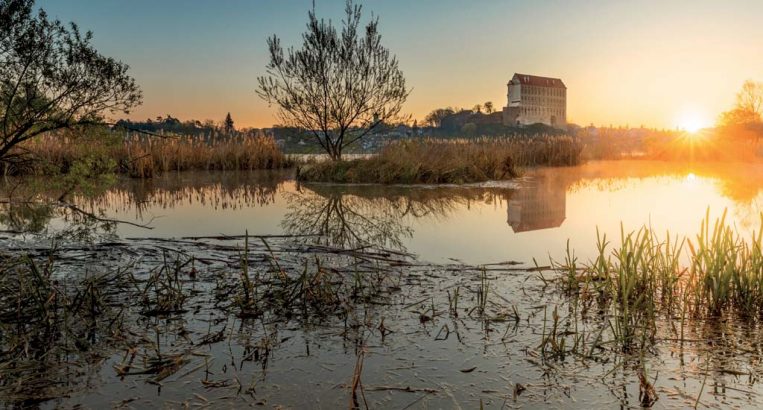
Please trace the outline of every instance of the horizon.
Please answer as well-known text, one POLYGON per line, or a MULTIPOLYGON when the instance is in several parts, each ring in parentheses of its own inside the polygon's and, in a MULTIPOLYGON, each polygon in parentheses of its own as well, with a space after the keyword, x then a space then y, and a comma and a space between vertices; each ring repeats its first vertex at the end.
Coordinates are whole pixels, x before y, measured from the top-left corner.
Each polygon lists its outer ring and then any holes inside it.
MULTIPOLYGON (((754 50, 763 28, 754 25, 754 8, 763 12, 763 4, 740 0, 723 5, 708 1, 696 2, 690 7, 660 3, 660 14, 649 8, 657 2, 641 1, 625 5, 600 2, 579 6, 547 2, 528 4, 513 2, 490 2, 478 8, 457 8, 454 1, 414 3, 363 1, 363 19, 379 16, 383 44, 397 56, 412 92, 402 110, 421 122, 428 112, 447 106, 469 108, 490 100, 498 111, 506 105, 506 84, 515 72, 561 78, 568 88, 568 122, 582 125, 643 127, 665 129, 712 126, 720 113, 731 107, 744 80, 761 80, 756 69, 763 60, 754 50)), ((274 107, 269 107, 255 93, 257 77, 264 74, 267 61, 266 37, 276 34, 285 46, 298 46, 312 1, 282 3, 274 1, 184 4, 175 0, 153 5, 144 0, 128 3, 74 0, 65 4, 44 0, 36 3, 52 17, 77 23, 82 30, 93 30, 95 46, 106 55, 125 62, 143 90, 144 103, 124 118, 139 120, 168 115, 185 120, 222 120, 229 111, 238 127, 268 128, 278 124, 274 107)), ((339 23, 345 1, 315 2, 317 16, 339 23)))

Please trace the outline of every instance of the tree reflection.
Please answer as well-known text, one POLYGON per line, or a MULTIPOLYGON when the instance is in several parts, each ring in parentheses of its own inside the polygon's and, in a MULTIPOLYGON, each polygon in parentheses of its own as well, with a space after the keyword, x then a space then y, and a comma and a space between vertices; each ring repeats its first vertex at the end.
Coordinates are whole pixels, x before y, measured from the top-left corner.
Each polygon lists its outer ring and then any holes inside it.
MULTIPOLYGON (((25 178, 10 180, 0 186, 0 230, 12 234, 31 235, 45 239, 92 242, 98 238, 113 237, 115 230, 115 223, 104 216, 106 211, 101 208, 83 209, 74 203, 70 203, 62 193, 60 180, 48 178, 25 178)), ((72 196, 83 195, 83 192, 88 192, 92 195, 102 195, 109 186, 105 184, 91 185, 87 190, 79 190, 72 196)))
POLYGON ((300 187, 294 192, 285 193, 288 205, 288 211, 282 223, 285 233, 296 236, 317 235, 313 242, 349 249, 371 246, 400 250, 405 250, 405 243, 414 233, 413 224, 417 219, 446 217, 460 207, 467 207, 474 201, 492 203, 496 198, 508 200, 512 191, 500 188, 422 188, 375 186, 310 185, 300 187))
POLYGON ((6 203, 0 209, 0 224, 13 233, 40 233, 46 229, 49 222, 54 216, 54 208, 47 204, 21 203, 6 203))
POLYGON ((166 209, 197 203, 212 209, 237 209, 272 204, 285 181, 289 178, 289 173, 277 171, 255 172, 193 172, 170 174, 148 180, 123 179, 116 184, 85 192, 74 192, 67 200, 62 200, 58 183, 47 178, 24 178, 8 180, 0 185, 0 229, 8 233, 42 235, 53 239, 64 239, 87 241, 114 235, 117 223, 144 226, 152 220, 144 216, 151 207, 166 209), (120 213, 134 213, 134 217, 129 220, 115 220, 108 217, 120 213))
POLYGON ((0 206, 0 224, 6 232, 16 234, 30 234, 60 241, 85 242, 93 242, 99 239, 114 238, 117 221, 103 217, 103 210, 93 212, 85 211, 75 207, 53 202, 23 202, 21 203, 7 203, 0 206), (60 221, 54 224, 53 221, 60 221))

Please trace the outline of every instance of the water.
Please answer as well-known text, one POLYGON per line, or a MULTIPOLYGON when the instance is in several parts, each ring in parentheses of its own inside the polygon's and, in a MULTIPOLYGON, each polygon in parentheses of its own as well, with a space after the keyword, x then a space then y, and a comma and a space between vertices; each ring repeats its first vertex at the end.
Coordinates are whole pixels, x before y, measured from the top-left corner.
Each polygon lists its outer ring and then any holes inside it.
POLYGON ((759 227, 763 166, 750 164, 682 164, 642 161, 591 162, 580 167, 531 169, 518 181, 467 187, 400 186, 297 184, 289 172, 217 173, 185 173, 168 175, 148 181, 127 181, 92 202, 80 201, 104 212, 109 217, 150 225, 152 230, 121 224, 116 231, 122 237, 141 236, 174 237, 225 234, 294 234, 327 233, 336 244, 356 246, 363 242, 410 251, 426 261, 441 262, 455 259, 474 264, 513 260, 532 265, 533 258, 545 263, 549 256, 560 257, 568 242, 583 259, 593 256, 597 228, 616 240, 620 234, 620 223, 629 231, 646 225, 657 231, 694 237, 709 207, 713 218, 728 210, 728 220, 742 232, 748 233, 759 227))
MULTIPOLYGON (((533 169, 516 181, 467 186, 401 186, 297 184, 288 172, 213 173, 193 172, 167 175, 151 180, 125 180, 103 192, 73 198, 74 205, 88 212, 132 223, 94 223, 77 212, 63 212, 26 205, 3 205, 1 244, 14 249, 26 246, 45 258, 48 238, 58 237, 58 245, 73 246, 59 262, 65 269, 57 284, 69 289, 68 279, 130 260, 138 281, 110 294, 126 297, 127 308, 117 314, 128 331, 89 329, 90 348, 63 346, 64 354, 29 355, 39 374, 23 373, 0 382, 0 401, 5 405, 37 404, 13 389, 14 384, 40 386, 43 407, 239 407, 256 405, 325 409, 349 406, 352 382, 359 355, 363 357, 362 385, 370 408, 479 408, 531 407, 586 408, 639 407, 639 373, 643 367, 659 395, 656 407, 685 408, 698 404, 710 407, 757 407, 763 405, 761 334, 757 320, 680 321, 673 315, 659 315, 654 344, 642 354, 626 354, 609 345, 611 315, 597 311, 593 300, 576 302, 526 269, 562 256, 568 243, 583 260, 594 256, 596 229, 617 241, 621 224, 628 230, 647 225, 660 232, 693 236, 708 209, 713 217, 727 210, 729 220, 744 236, 759 228, 763 167, 756 164, 683 164, 640 161, 593 162, 578 167, 533 169), (373 297, 343 299, 339 314, 268 308, 259 317, 242 317, 228 306, 236 293, 219 293, 237 284, 243 240, 193 239, 204 236, 245 234, 284 236, 250 239, 251 274, 267 275, 274 260, 290 273, 318 263, 339 276, 337 283, 373 282, 368 275, 390 272, 373 297), (171 257, 195 254, 194 270, 180 269, 187 299, 183 312, 156 316, 142 314, 141 299, 130 293, 169 253, 171 257), (557 358, 542 349, 557 311, 560 319, 556 341, 568 347, 582 339, 585 347, 557 358), (164 378, 145 371, 156 357, 182 357, 182 364, 164 378), (366 250, 369 245, 391 259, 380 262, 336 253, 336 248, 366 250), (486 280, 489 288, 485 312, 479 314, 479 292, 486 280), (471 265, 512 261, 518 265, 488 265, 488 272, 471 265), (450 301, 458 290, 458 309, 450 301), (397 252, 417 254, 412 260, 397 252)), ((3 350, 9 347, 19 324, 0 321, 3 350)), ((42 185, 37 195, 52 195, 42 185)))

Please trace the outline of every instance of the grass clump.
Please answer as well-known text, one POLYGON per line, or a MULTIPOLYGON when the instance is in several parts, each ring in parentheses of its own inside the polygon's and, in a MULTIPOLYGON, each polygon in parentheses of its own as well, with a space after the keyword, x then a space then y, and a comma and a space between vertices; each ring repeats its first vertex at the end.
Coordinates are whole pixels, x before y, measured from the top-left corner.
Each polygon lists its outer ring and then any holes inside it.
POLYGON ((588 264, 574 265, 569 261, 577 261, 569 255, 563 263, 551 263, 555 269, 563 273, 561 279, 562 287, 568 295, 587 304, 594 304, 608 316, 614 344, 623 352, 640 351, 649 346, 655 335, 658 316, 662 314, 666 317, 681 317, 682 327, 686 318, 704 319, 731 316, 748 319, 761 319, 763 310, 763 214, 760 228, 749 240, 737 233, 726 221, 726 212, 712 223, 708 212, 701 224, 700 232, 694 239, 680 238, 667 233, 664 238, 645 227, 633 232, 627 232, 621 227, 620 246, 611 247, 605 235, 598 235, 598 256, 588 264))
POLYGON ((407 184, 469 183, 509 179, 519 176, 521 167, 541 165, 563 166, 579 164, 582 147, 575 138, 563 137, 503 138, 499 139, 445 140, 430 139, 399 141, 386 146, 375 156, 347 161, 330 161, 311 164, 300 171, 298 176, 300 180, 317 182, 407 184))
POLYGON ((142 290, 140 286, 141 282, 133 277, 133 282, 138 289, 143 310, 142 314, 148 316, 166 315, 185 312, 184 303, 188 297, 184 289, 182 275, 187 272, 194 272, 193 264, 194 258, 182 259, 178 256, 175 260, 170 259, 166 250, 163 254, 163 263, 151 271, 146 281, 142 285, 142 290))
POLYGON ((238 258, 240 263, 231 271, 226 270, 218 272, 216 291, 217 306, 243 319, 259 319, 266 316, 279 317, 285 320, 300 318, 305 322, 313 320, 320 321, 330 316, 346 317, 358 302, 377 300, 395 280, 395 275, 382 270, 359 273, 352 264, 342 271, 325 265, 320 257, 306 258, 295 264, 293 260, 285 265, 280 262, 276 251, 261 237, 265 252, 258 255, 258 263, 252 264, 252 258, 250 238, 247 233, 238 258))

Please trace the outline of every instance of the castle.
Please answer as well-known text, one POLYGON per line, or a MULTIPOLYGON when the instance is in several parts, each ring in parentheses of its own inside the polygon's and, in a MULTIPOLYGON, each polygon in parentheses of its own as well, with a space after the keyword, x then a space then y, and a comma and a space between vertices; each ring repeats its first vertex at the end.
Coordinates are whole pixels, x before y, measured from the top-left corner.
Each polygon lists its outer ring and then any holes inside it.
POLYGON ((515 73, 507 85, 508 89, 507 97, 509 103, 503 109, 503 124, 508 126, 513 125, 526 125, 541 123, 555 127, 562 127, 566 125, 566 87, 561 79, 515 73))

